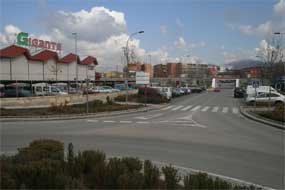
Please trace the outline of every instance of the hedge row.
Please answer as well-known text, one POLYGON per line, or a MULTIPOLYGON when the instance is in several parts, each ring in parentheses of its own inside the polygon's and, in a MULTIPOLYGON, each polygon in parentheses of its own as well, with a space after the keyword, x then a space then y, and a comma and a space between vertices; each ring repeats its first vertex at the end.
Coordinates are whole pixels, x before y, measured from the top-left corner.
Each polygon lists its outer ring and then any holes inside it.
POLYGON ((137 158, 130 157, 118 158, 113 158, 107 159, 105 154, 100 151, 87 150, 76 154, 74 152, 72 143, 68 145, 68 152, 66 158, 64 155, 64 144, 58 141, 52 140, 35 140, 27 147, 18 149, 18 153, 12 156, 1 156, 1 189, 256 189, 253 187, 244 187, 233 185, 219 178, 212 178, 203 173, 193 174, 189 174, 183 177, 183 184, 178 184, 182 179, 178 174, 177 170, 171 166, 165 166, 160 169, 148 160, 142 161, 137 158))

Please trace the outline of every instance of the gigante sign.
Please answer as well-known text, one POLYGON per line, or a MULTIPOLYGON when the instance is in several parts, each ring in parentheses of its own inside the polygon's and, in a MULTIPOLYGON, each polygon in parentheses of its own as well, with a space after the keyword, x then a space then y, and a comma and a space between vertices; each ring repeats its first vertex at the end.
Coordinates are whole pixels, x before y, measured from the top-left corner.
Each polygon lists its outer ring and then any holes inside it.
POLYGON ((41 40, 29 37, 28 33, 22 32, 20 32, 17 36, 17 43, 18 45, 34 47, 39 48, 49 49, 59 51, 61 51, 61 44, 59 43, 48 41, 41 40))

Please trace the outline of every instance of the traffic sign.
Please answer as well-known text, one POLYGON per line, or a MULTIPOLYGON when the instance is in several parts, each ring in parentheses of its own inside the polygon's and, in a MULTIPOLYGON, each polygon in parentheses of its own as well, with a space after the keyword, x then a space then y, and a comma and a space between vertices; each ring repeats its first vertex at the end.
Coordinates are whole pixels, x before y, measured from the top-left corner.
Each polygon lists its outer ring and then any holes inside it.
POLYGON ((136 84, 139 84, 146 85, 150 83, 150 77, 149 73, 143 72, 136 72, 136 84))

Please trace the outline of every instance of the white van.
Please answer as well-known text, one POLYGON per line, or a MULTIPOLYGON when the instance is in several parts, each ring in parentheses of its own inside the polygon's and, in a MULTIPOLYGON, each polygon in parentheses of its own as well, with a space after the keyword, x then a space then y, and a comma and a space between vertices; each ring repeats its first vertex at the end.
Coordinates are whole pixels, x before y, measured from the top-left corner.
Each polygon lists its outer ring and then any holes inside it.
POLYGON ((45 83, 35 83, 37 84, 32 84, 33 94, 37 96, 44 96, 48 94, 48 90, 47 90, 49 86, 49 84, 45 83))
POLYGON ((171 100, 172 96, 172 88, 170 87, 152 87, 150 88, 158 89, 161 95, 165 97, 169 100, 171 100))
MULTIPOLYGON (((269 93, 269 91, 274 92, 276 92, 277 94, 277 92, 273 87, 269 86, 258 86, 260 87, 256 88, 257 95, 259 93, 264 93, 262 92, 266 93, 269 93)), ((252 85, 248 85, 246 91, 247 96, 255 96, 255 89, 252 85)))
POLYGON ((64 92, 57 87, 56 86, 52 86, 46 83, 37 83, 32 85, 33 89, 33 93, 38 96, 55 95, 65 95, 68 93, 64 92))

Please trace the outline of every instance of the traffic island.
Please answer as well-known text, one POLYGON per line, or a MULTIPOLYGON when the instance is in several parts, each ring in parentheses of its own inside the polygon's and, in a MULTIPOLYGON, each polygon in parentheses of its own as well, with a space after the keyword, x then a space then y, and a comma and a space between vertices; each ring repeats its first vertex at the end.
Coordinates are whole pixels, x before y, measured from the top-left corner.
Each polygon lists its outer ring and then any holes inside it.
POLYGON ((281 129, 285 129, 285 125, 284 118, 285 118, 284 113, 284 105, 283 108, 278 107, 269 109, 266 107, 260 107, 256 108, 251 106, 241 106, 240 109, 241 114, 248 118, 261 123, 274 127, 281 129))
POLYGON ((65 103, 57 105, 53 104, 48 107, 36 108, 31 108, 25 109, 27 108, 17 109, 5 109, 1 108, 0 117, 2 121, 28 120, 56 119, 72 119, 85 118, 97 116, 103 116, 123 114, 138 111, 143 111, 146 109, 150 109, 145 107, 141 104, 120 104, 113 101, 109 99, 105 102, 98 100, 92 101, 88 103, 88 114, 87 109, 86 103, 82 104, 69 105, 65 103))

